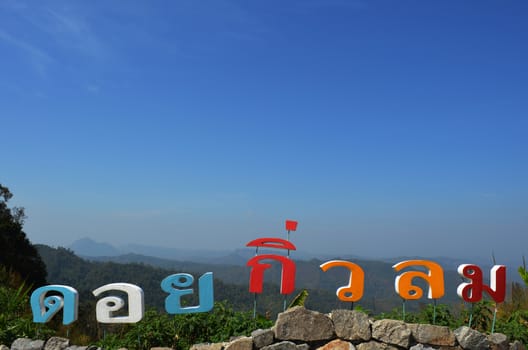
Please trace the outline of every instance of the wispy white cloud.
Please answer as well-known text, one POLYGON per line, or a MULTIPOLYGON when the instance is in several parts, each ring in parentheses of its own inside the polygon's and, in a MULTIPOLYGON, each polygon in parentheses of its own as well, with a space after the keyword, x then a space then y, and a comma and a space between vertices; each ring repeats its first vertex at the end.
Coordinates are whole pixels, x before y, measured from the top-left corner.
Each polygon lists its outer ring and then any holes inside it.
POLYGON ((87 7, 81 2, 60 3, 49 1, 29 4, 24 1, 14 1, 6 0, 0 2, 0 51, 3 45, 7 50, 1 55, 11 56, 11 62, 19 61, 27 64, 42 78, 48 78, 52 70, 54 75, 60 70, 68 76, 83 80, 77 84, 86 88, 89 93, 97 93, 100 87, 88 81, 83 77, 87 67, 92 65, 93 70, 99 69, 101 63, 105 64, 107 59, 113 51, 110 45, 105 44, 104 30, 98 28, 96 20, 101 17, 98 8, 87 7))
POLYGON ((61 46, 66 49, 72 49, 77 51, 92 58, 100 58, 104 57, 106 49, 102 41, 93 29, 89 21, 78 13, 70 12, 59 12, 58 10, 47 8, 45 12, 51 25, 41 26, 41 29, 47 31, 50 36, 61 46))
POLYGON ((0 28, 0 40, 23 52, 33 66, 40 75, 46 75, 47 66, 55 61, 49 54, 40 48, 28 42, 16 37, 12 35, 6 31, 0 28))

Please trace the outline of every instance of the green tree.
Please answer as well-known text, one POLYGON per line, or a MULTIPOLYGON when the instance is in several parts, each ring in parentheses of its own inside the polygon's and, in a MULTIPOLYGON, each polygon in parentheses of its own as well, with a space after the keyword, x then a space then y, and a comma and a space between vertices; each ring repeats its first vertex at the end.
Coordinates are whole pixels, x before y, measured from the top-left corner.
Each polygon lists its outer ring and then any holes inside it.
POLYGON ((36 249, 28 240, 25 233, 22 229, 25 217, 24 209, 19 207, 10 208, 7 203, 13 196, 9 189, 0 184, 0 265, 19 274, 22 279, 33 288, 35 288, 46 284, 46 267, 36 249))
POLYGON ((520 276, 523 280, 527 288, 528 286, 528 272, 526 268, 526 262, 524 256, 523 257, 523 266, 522 266, 518 268, 518 272, 520 276))

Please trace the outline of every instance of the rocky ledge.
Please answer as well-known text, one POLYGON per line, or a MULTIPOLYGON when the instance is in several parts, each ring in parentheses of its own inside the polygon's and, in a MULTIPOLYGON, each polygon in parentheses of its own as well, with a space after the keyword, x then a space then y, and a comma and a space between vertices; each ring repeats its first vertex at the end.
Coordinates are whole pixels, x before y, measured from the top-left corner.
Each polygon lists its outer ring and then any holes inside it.
MULTIPOLYGON (((192 346, 190 350, 400 350, 404 349, 417 350, 430 350, 434 349, 447 350, 527 350, 519 341, 510 342, 506 335, 499 333, 486 335, 464 326, 453 331, 447 327, 424 324, 411 324, 396 320, 372 320, 364 313, 352 310, 336 310, 327 315, 300 307, 294 307, 280 314, 272 329, 256 330, 248 337, 238 337, 229 342, 198 344, 192 346)), ((96 347, 77 346, 69 344, 69 339, 54 337, 46 341, 21 338, 14 341, 10 348, 0 344, 0 350, 103 350, 96 347)), ((168 350, 171 348, 153 348, 150 350, 168 350)))

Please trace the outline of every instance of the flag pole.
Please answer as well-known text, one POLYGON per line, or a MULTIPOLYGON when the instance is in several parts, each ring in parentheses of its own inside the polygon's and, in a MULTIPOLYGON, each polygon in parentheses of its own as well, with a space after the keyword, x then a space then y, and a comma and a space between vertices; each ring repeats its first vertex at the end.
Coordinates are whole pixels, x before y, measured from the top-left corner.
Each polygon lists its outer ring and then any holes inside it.
MULTIPOLYGON (((290 220, 286 220, 285 225, 285 226, 287 233, 287 241, 290 242, 290 232, 292 231, 296 231, 297 225, 297 221, 290 220)), ((287 301, 287 296, 288 295, 284 294, 283 305, 283 311, 287 310, 286 309, 287 301)), ((287 249, 287 256, 289 260, 290 258, 290 249, 287 249)))

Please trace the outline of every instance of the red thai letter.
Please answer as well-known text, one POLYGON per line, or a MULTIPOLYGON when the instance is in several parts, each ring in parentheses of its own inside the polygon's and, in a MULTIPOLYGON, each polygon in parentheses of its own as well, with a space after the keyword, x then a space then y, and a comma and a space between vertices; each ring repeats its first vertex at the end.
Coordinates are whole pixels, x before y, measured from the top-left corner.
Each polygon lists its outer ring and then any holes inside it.
POLYGON ((457 270, 460 275, 470 280, 470 282, 465 282, 460 284, 457 289, 457 295, 467 302, 479 302, 482 298, 482 292, 484 291, 488 293, 496 303, 500 303, 505 300, 506 290, 506 266, 502 265, 494 265, 490 272, 490 286, 484 285, 483 280, 482 272, 479 266, 472 264, 461 264, 457 270))
POLYGON ((260 263, 261 260, 269 259, 279 261, 282 265, 280 294, 291 294, 295 289, 295 278, 296 266, 294 261, 284 256, 271 254, 264 254, 262 255, 258 255, 254 257, 247 262, 247 266, 251 266, 249 291, 252 293, 262 293, 264 277, 264 271, 272 266, 270 263, 260 263))

